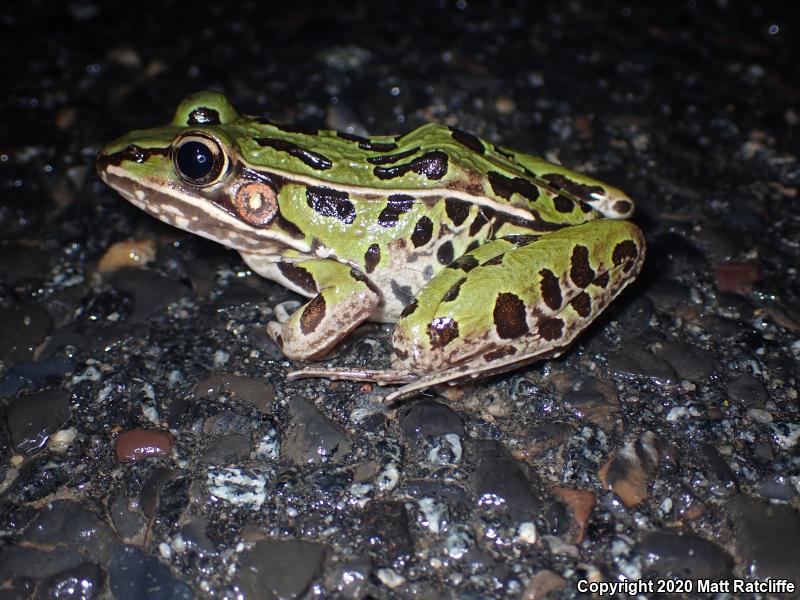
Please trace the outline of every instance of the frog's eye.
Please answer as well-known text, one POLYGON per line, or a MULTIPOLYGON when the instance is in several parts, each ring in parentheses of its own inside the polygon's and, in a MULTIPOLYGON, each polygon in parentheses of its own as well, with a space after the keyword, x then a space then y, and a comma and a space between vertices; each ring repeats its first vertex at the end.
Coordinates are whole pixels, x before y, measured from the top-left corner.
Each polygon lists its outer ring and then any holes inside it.
POLYGON ((194 186, 205 186, 216 182, 224 171, 227 161, 227 157, 220 144, 214 139, 205 135, 189 134, 181 137, 173 145, 173 162, 175 171, 184 182, 194 186))

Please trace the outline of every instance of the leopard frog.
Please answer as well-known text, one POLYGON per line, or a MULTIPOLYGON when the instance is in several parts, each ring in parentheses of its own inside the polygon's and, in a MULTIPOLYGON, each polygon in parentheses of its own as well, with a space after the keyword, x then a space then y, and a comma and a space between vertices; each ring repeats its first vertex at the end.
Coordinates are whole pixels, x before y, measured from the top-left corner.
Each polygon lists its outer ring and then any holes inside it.
POLYGON ((168 126, 131 132, 103 148, 96 161, 100 177, 130 202, 163 221, 237 250, 251 270, 311 299, 280 322, 269 322, 267 332, 288 358, 300 361, 320 360, 364 320, 395 323, 392 340, 397 366, 387 370, 305 368, 288 377, 318 376, 403 385, 387 396, 388 402, 440 383, 454 383, 513 369, 546 357, 558 356, 636 276, 642 265, 645 247, 642 233, 628 218, 634 203, 620 190, 537 157, 492 144, 464 131, 431 123, 403 135, 366 138, 347 133, 299 128, 239 114, 222 94, 202 91, 183 100, 168 126))

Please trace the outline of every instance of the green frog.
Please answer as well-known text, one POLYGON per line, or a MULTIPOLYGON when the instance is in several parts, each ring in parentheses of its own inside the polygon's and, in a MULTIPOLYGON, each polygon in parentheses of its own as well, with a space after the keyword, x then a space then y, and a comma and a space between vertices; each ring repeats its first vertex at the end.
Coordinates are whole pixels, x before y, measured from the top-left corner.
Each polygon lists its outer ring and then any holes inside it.
POLYGON ((311 299, 291 314, 268 324, 267 332, 290 360, 319 361, 364 320, 395 323, 392 339, 397 365, 387 370, 306 368, 289 374, 289 379, 315 376, 402 385, 385 398, 390 402, 440 383, 455 383, 513 369, 544 358, 558 356, 639 273, 646 252, 642 231, 628 219, 634 204, 621 190, 547 161, 494 144, 459 129, 431 123, 403 135, 371 137, 278 124, 263 118, 241 115, 221 93, 201 92, 183 99, 169 125, 129 133, 101 150, 96 162, 100 177, 129 201, 162 221, 236 249, 251 270, 311 299))

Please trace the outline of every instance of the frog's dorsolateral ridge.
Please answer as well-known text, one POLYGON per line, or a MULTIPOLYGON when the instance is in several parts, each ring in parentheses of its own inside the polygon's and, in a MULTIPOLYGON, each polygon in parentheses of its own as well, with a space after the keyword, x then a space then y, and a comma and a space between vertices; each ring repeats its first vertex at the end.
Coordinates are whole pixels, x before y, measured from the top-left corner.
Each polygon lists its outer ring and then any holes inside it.
POLYGON ((96 159, 100 177, 129 201, 163 221, 234 248, 254 271, 312 299, 283 322, 269 323, 268 332, 289 359, 319 360, 364 319, 396 323, 392 342, 403 367, 385 371, 306 368, 289 377, 320 376, 404 385, 386 397, 389 402, 438 383, 454 382, 508 370, 561 353, 639 273, 646 251, 641 230, 625 219, 633 213, 633 203, 622 191, 544 160, 494 145, 466 132, 436 124, 425 125, 402 136, 362 137, 341 132, 301 129, 239 114, 221 94, 203 91, 182 101, 170 125, 130 133, 107 146, 96 159))

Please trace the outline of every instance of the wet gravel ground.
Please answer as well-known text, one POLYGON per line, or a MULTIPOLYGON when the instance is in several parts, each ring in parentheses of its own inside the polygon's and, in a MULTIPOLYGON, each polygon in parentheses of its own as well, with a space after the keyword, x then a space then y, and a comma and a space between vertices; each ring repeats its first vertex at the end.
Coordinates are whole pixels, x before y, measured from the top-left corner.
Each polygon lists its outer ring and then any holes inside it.
MULTIPOLYGON (((633 3, 423 2, 349 4, 332 2, 196 6, 171 1, 99 4, 91 0, 57 3, 34 0, 1 10, 0 238, 0 599, 21 598, 420 598, 578 598, 580 582, 688 580, 685 597, 796 597, 800 594, 699 594, 699 581, 800 577, 798 361, 800 357, 800 217, 798 191, 798 21, 780 4, 684 2, 658 10, 633 3), (224 91, 241 110, 286 122, 366 133, 401 133, 428 121, 443 122, 586 171, 623 188, 634 198, 650 250, 642 276, 562 358, 471 386, 386 407, 380 402, 387 390, 368 385, 311 380, 285 383, 289 364, 263 332, 275 305, 296 296, 250 273, 236 253, 158 223, 100 184, 92 160, 102 144, 129 130, 167 122, 182 96, 205 87, 224 91)), ((367 325, 330 360, 337 365, 379 367, 389 364, 389 329, 367 325)))

